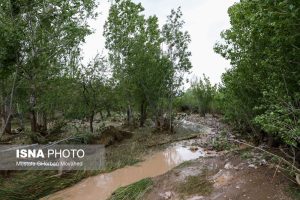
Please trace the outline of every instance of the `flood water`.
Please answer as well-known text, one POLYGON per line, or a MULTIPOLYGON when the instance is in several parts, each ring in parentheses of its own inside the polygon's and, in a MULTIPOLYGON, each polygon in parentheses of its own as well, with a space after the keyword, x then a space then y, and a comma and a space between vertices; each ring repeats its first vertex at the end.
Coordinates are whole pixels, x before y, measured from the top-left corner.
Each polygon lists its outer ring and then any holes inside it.
MULTIPOLYGON (((196 138, 191 140, 178 142, 170 145, 167 149, 153 154, 144 159, 146 160, 135 165, 122 168, 109 173, 106 173, 87 178, 75 185, 50 195, 42 199, 57 200, 106 200, 117 188, 131 184, 145 178, 158 176, 163 174, 182 163, 186 161, 193 160, 205 156, 205 152, 200 148, 191 150, 192 144, 198 141, 196 138)), ((178 121, 177 132, 206 132, 208 131, 198 124, 184 120, 178 121)))
POLYGON ((172 145, 163 151, 155 153, 152 155, 147 157, 144 161, 133 166, 130 166, 116 170, 112 172, 99 175, 85 179, 77 184, 71 187, 53 194, 44 199, 59 200, 61 199, 66 200, 104 200, 108 198, 111 194, 114 191, 121 186, 125 186, 140 180, 144 178, 150 177, 154 177, 165 173, 181 163, 185 161, 192 160, 202 156, 206 153, 200 149, 194 151, 189 150, 191 146, 187 144, 192 142, 180 142, 172 145))

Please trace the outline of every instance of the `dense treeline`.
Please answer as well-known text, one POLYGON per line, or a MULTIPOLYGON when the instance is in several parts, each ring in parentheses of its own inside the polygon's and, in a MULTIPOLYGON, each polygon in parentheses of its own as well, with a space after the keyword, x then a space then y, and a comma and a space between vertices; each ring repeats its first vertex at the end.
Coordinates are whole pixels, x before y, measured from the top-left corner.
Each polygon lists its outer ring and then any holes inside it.
POLYGON ((191 80, 191 87, 181 95, 178 96, 176 100, 176 105, 178 110, 182 112, 198 113, 202 116, 204 116, 208 113, 215 114, 220 114, 220 108, 221 110, 220 103, 220 97, 221 93, 219 92, 219 88, 216 84, 212 84, 209 79, 209 78, 204 75, 203 74, 203 78, 196 78, 195 80, 191 80))
POLYGON ((299 32, 300 28, 300 1, 296 0, 274 0, 258 1, 244 0, 239 3, 234 4, 228 11, 230 16, 231 28, 222 32, 221 36, 224 41, 215 45, 215 51, 231 61, 232 68, 228 70, 222 76, 223 86, 220 90, 222 97, 222 107, 225 118, 236 126, 254 134, 255 137, 262 138, 261 136, 267 134, 272 137, 294 147, 298 147, 300 140, 300 36, 299 32))
POLYGON ((105 112, 109 117, 112 112, 124 113, 127 123, 133 125, 138 121, 140 126, 144 126, 147 118, 152 118, 158 128, 172 130, 173 104, 198 112, 203 115, 208 112, 215 113, 223 113, 226 120, 233 123, 235 127, 252 133, 255 138, 262 139, 267 135, 294 147, 298 146, 300 134, 300 68, 299 1, 294 0, 278 1, 251 1, 245 0, 235 4, 229 10, 231 28, 222 32, 223 41, 215 45, 215 51, 231 61, 232 68, 223 74, 221 86, 212 85, 207 77, 191 82, 191 88, 178 98, 184 75, 192 66, 189 59, 191 54, 188 48, 190 37, 183 29, 184 23, 180 8, 171 12, 161 29, 156 16, 144 17, 142 5, 128 0, 119 0, 112 4, 103 30, 109 56, 97 55, 89 64, 82 64, 80 45, 84 42, 84 38, 92 32, 87 23, 87 19, 95 17, 97 5, 92 0, 60 1, 49 0, 33 1, 21 0, 17 1, 5 0, 0 3, 0 41, 0 93, 2 134, 12 132, 12 121, 18 123, 21 130, 25 129, 28 121, 32 132, 47 132, 48 123, 60 116, 66 119, 86 119, 90 125, 90 131, 94 132, 93 122, 98 114, 103 118, 105 112))
POLYGON ((189 58, 191 54, 188 49, 190 38, 189 34, 183 30, 184 23, 180 8, 172 11, 163 27, 159 28, 157 16, 145 17, 142 13, 144 9, 141 4, 136 4, 129 0, 117 0, 112 5, 104 29, 104 33, 108 55, 98 55, 86 65, 82 63, 81 51, 80 47, 86 36, 93 33, 86 20, 97 16, 95 0, 58 1, 54 0, 40 0, 34 1, 20 0, 16 1, 5 0, 0 2, 0 88, 1 122, 2 126, 1 135, 13 133, 12 122, 17 123, 18 130, 24 130, 36 133, 49 134, 47 126, 58 118, 65 120, 78 119, 88 121, 90 132, 94 132, 93 122, 99 114, 104 119, 104 113, 110 116, 112 112, 127 115, 126 119, 128 124, 132 125, 139 121, 139 126, 144 126, 146 119, 151 118, 155 121, 157 128, 172 129, 173 106, 173 100, 178 93, 183 80, 183 74, 192 68, 189 58))

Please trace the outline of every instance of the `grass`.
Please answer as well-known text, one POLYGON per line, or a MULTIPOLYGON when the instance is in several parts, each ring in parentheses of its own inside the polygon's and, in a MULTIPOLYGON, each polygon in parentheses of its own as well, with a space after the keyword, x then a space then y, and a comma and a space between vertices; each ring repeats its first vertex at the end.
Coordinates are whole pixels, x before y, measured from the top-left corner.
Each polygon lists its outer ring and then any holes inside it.
POLYGON ((243 160, 247 160, 248 159, 253 158, 253 155, 252 155, 250 150, 244 150, 240 152, 240 156, 243 160))
POLYGON ((186 167, 190 166, 193 162, 194 161, 186 161, 182 163, 175 167, 175 169, 185 168, 186 167))
POLYGON ((50 193, 66 187, 75 183, 88 176, 94 175, 95 171, 91 172, 92 171, 80 171, 72 172, 65 174, 61 177, 55 176, 57 173, 57 171, 28 171, 24 172, 19 172, 14 174, 14 177, 8 180, 2 180, 0 191, 0 200, 21 200, 25 199, 30 200, 35 200, 44 196, 50 193))
POLYGON ((177 190, 181 195, 186 196, 198 194, 199 195, 208 195, 212 192, 213 188, 213 184, 211 181, 207 180, 207 174, 204 172, 196 176, 188 176, 185 180, 185 181, 181 183, 177 186, 177 190))
POLYGON ((153 183, 152 179, 148 178, 146 178, 127 186, 118 188, 112 195, 109 199, 110 200, 138 200, 142 199, 145 193, 150 190, 153 183))
POLYGON ((292 185, 288 187, 287 191, 290 196, 294 199, 300 199, 300 189, 298 185, 292 185))

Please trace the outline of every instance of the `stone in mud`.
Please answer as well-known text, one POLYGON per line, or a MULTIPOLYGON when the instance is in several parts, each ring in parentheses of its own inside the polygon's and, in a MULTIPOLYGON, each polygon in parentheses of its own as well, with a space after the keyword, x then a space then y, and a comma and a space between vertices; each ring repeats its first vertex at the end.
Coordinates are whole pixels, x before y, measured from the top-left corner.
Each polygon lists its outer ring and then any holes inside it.
POLYGON ((195 152, 200 148, 193 146, 189 148, 190 151, 195 152))
POLYGON ((233 165, 229 162, 230 163, 226 163, 224 167, 226 169, 232 169, 233 167, 233 165))
POLYGON ((257 169, 257 166, 253 165, 255 164, 251 164, 247 166, 251 168, 257 169))
POLYGON ((193 196, 195 197, 191 197, 186 200, 201 200, 205 198, 202 196, 193 196))
POLYGON ((168 192, 162 193, 160 195, 161 197, 166 200, 171 199, 172 195, 172 192, 170 191, 166 191, 168 192))

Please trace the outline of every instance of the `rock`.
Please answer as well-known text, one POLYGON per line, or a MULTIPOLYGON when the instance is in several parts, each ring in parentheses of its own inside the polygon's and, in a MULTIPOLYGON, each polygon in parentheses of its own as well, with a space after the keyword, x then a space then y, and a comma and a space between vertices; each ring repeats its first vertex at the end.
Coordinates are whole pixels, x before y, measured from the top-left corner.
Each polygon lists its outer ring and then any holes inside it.
POLYGON ((229 162, 230 163, 226 163, 224 167, 226 169, 232 169, 233 167, 233 165, 229 162))
POLYGON ((171 199, 172 195, 172 192, 170 191, 166 191, 168 192, 162 193, 160 195, 161 197, 167 200, 167 199, 171 199))
POLYGON ((202 196, 193 196, 195 197, 191 197, 186 200, 201 200, 205 198, 202 196))
POLYGON ((260 165, 266 165, 267 163, 268 162, 264 159, 263 158, 260 162, 260 165))
POLYGON ((193 146, 188 149, 193 152, 194 152, 198 150, 200 148, 193 146))
POLYGON ((257 169, 257 166, 253 165, 255 164, 251 164, 247 166, 251 168, 257 169))

